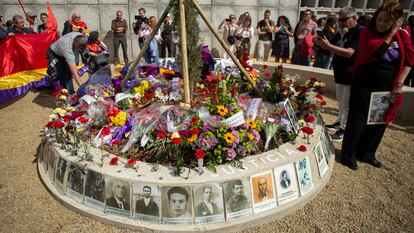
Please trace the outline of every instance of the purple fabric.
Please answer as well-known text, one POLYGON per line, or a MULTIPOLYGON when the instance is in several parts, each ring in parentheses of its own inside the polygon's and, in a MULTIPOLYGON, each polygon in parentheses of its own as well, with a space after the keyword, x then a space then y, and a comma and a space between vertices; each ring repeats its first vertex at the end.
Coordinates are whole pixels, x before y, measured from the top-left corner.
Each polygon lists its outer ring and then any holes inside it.
POLYGON ((48 76, 47 76, 39 80, 29 83, 25 86, 21 86, 21 87, 3 90, 0 90, 0 104, 6 103, 7 102, 15 98, 26 93, 32 88, 46 86, 50 86, 51 84, 50 80, 48 76))
POLYGON ((115 140, 121 140, 121 139, 123 135, 131 130, 133 125, 134 117, 135 116, 130 116, 127 118, 127 122, 122 126, 120 130, 117 134, 115 138, 115 140))

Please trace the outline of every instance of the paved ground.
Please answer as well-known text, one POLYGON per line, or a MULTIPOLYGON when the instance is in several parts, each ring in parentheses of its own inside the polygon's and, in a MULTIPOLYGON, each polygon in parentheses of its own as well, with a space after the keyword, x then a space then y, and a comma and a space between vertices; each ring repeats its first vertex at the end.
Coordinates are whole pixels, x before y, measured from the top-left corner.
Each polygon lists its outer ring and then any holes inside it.
MULTIPOLYGON (((354 172, 336 162, 331 181, 320 195, 302 209, 281 220, 248 229, 243 232, 402 232, 414 232, 414 126, 392 125, 388 128, 376 156, 384 163, 384 168, 377 169, 365 164, 360 164, 360 171, 354 172)), ((47 92, 29 92, 27 95, 5 106, 0 106, 0 209, 0 232, 129 232, 91 220, 65 208, 56 201, 47 191, 39 179, 35 162, 37 146, 41 143, 41 129, 45 124, 54 106, 53 99, 47 92)), ((332 123, 337 112, 336 103, 330 99, 326 112, 323 116, 327 123, 332 123)), ((338 150, 341 144, 336 144, 338 150)))

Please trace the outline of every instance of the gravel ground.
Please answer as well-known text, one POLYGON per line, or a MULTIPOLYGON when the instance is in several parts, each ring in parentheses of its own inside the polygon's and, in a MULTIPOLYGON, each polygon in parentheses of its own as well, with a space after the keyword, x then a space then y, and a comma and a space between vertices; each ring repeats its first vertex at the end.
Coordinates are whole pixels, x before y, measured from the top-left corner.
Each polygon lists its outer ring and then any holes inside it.
MULTIPOLYGON (((356 173, 336 162, 331 180, 322 193, 302 209, 282 219, 266 224, 247 229, 243 232, 397 232, 414 232, 414 126, 396 125, 389 126, 377 153, 377 157, 384 163, 383 169, 377 169, 365 164, 360 164, 360 168, 356 173)), ((45 124, 54 106, 53 99, 48 92, 36 92, 31 92, 17 100, 4 106, 0 106, 0 161, 0 232, 130 232, 92 220, 63 207, 50 195, 38 177, 36 162, 36 154, 37 148, 41 141, 41 129, 45 124)), ((337 113, 336 101, 328 100, 328 107, 323 117, 327 123, 332 123, 337 113)), ((337 154, 339 154, 340 144, 336 144, 337 154)))

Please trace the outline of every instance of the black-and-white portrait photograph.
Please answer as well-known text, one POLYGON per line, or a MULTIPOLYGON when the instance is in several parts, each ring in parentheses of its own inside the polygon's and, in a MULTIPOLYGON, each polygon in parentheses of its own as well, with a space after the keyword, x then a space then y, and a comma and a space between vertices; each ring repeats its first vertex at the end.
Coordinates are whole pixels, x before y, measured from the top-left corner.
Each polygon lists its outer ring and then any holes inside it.
POLYGON ((56 165, 57 156, 52 152, 49 154, 48 167, 48 175, 52 182, 53 180, 54 182, 54 176, 56 165))
POLYGON ((289 100, 290 99, 286 99, 283 103, 283 109, 286 110, 286 114, 288 117, 291 123, 293 129, 296 134, 298 134, 300 127, 298 123, 298 119, 297 118, 294 110, 289 100))
POLYGON ((193 222, 192 213, 193 205, 192 207, 191 187, 174 186, 172 187, 163 187, 162 192, 162 199, 163 207, 162 205, 163 217, 163 223, 168 224, 190 224, 193 222))
POLYGON ((134 218, 146 221, 153 222, 160 222, 161 193, 160 186, 152 185, 153 184, 133 183, 133 199, 135 204, 134 207, 134 218))
POLYGON ((310 166, 309 159, 308 157, 304 157, 296 162, 296 170, 298 175, 300 192, 302 196, 307 194, 307 193, 313 189, 313 184, 311 171, 310 166))
POLYGON ((76 164, 70 164, 68 172, 68 176, 67 183, 66 188, 67 186, 66 193, 67 195, 80 202, 82 202, 83 198, 84 184, 86 176, 86 170, 82 167, 76 164))
POLYGON ((61 183, 62 185, 64 182, 64 178, 67 166, 67 161, 61 157, 59 157, 56 172, 56 176, 55 174, 56 181, 61 183))
POLYGON ((87 173, 86 177, 85 192, 85 204, 92 207, 103 210, 104 208, 105 183, 105 178, 101 173, 93 171, 94 170, 88 170, 87 173))
POLYGON ((318 141, 320 142, 315 146, 314 151, 318 167, 320 177, 323 177, 327 171, 328 171, 329 167, 326 160, 325 155, 323 151, 322 146, 323 142, 322 141, 318 141))
POLYGON ((240 179, 228 181, 223 184, 224 193, 224 197, 226 212, 226 220, 228 221, 242 217, 249 216, 253 213, 252 206, 252 201, 250 183, 249 177, 244 179, 240 179))
POLYGON ((370 103, 369 107, 367 123, 368 125, 379 124, 386 124, 386 114, 390 105, 390 92, 372 92, 371 95, 370 103))
POLYGON ((253 200, 253 209, 255 213, 257 213, 276 207, 275 193, 274 182, 272 171, 268 171, 266 172, 260 173, 250 177, 253 200))
POLYGON ((274 173, 276 181, 276 185, 277 195, 278 204, 281 205, 296 199, 298 198, 299 194, 297 179, 295 168, 293 164, 287 164, 285 165, 274 169, 274 173))
POLYGON ((216 222, 220 222, 224 221, 224 204, 223 200, 222 189, 220 185, 215 183, 210 183, 212 184, 207 184, 198 186, 193 188, 194 196, 195 210, 196 224, 202 224, 216 222))
POLYGON ((106 206, 106 213, 114 214, 129 217, 131 208, 130 207, 130 186, 129 182, 122 180, 116 178, 106 177, 106 196, 105 194, 106 200, 105 202, 106 206))

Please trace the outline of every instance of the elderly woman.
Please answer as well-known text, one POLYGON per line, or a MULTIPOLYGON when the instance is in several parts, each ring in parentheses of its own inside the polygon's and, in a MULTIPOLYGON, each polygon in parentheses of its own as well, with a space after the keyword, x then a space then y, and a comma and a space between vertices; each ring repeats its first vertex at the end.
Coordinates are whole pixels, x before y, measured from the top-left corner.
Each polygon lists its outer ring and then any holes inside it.
POLYGON ((414 62, 414 52, 411 46, 409 34, 404 30, 400 29, 404 17, 402 4, 395 2, 388 2, 379 7, 375 13, 368 27, 361 32, 360 39, 360 52, 357 59, 352 68, 355 74, 351 89, 348 120, 342 146, 342 162, 354 171, 358 169, 356 158, 378 168, 382 166, 382 163, 376 159, 375 153, 380 143, 386 128, 386 124, 367 125, 367 119, 369 115, 370 99, 372 92, 390 91, 390 105, 386 114, 386 121, 388 125, 395 117, 396 109, 401 103, 402 99, 402 89, 403 83, 411 69, 414 62))

